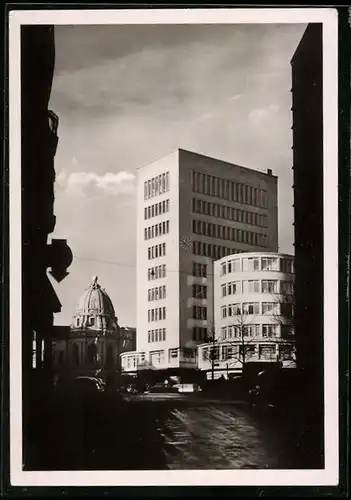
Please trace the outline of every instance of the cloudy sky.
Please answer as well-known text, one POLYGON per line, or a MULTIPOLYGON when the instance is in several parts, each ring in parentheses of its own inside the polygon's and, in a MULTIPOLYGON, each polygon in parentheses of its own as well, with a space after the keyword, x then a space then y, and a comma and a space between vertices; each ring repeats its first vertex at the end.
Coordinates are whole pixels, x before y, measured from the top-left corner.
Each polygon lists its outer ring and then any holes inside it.
POLYGON ((53 237, 66 238, 75 256, 69 275, 60 285, 54 284, 63 306, 62 313, 56 316, 56 324, 70 324, 77 301, 95 274, 112 299, 121 325, 135 326, 136 279, 135 270, 136 248, 135 172, 137 168, 180 147, 255 169, 273 168, 273 173, 279 176, 279 251, 293 252, 293 213, 291 131, 291 80, 290 61, 305 29, 305 25, 267 25, 258 25, 56 26, 56 65, 50 106, 59 116, 59 142, 55 164, 57 173, 55 210, 58 223, 53 237))

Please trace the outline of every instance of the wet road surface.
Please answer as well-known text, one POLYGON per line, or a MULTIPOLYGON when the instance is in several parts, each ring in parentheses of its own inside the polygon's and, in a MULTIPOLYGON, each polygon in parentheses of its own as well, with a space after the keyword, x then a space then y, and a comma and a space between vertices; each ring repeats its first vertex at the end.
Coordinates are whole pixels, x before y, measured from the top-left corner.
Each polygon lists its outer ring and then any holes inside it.
MULTIPOLYGON (((300 468, 299 460, 291 451, 292 435, 287 422, 279 422, 275 416, 258 414, 242 402, 231 403, 221 401, 201 399, 192 395, 173 395, 156 394, 130 397, 127 402, 116 401, 112 398, 108 404, 80 407, 72 405, 55 413, 57 418, 54 437, 44 439, 48 451, 45 459, 39 457, 36 464, 28 469, 109 470, 224 469, 255 469, 300 468)), ((40 449, 37 443, 33 442, 36 449, 40 449)), ((42 433, 42 428, 37 433, 42 433)))
MULTIPOLYGON (((298 468, 299 465, 291 452, 291 435, 287 422, 278 422, 275 414, 269 411, 263 414, 252 409, 244 402, 229 402, 213 399, 200 398, 193 395, 151 394, 129 398, 137 414, 139 408, 144 410, 143 415, 153 421, 156 429, 154 445, 160 447, 165 461, 165 468, 177 470, 186 469, 267 469, 298 468)), ((150 437, 145 440, 145 445, 153 447, 150 437)))

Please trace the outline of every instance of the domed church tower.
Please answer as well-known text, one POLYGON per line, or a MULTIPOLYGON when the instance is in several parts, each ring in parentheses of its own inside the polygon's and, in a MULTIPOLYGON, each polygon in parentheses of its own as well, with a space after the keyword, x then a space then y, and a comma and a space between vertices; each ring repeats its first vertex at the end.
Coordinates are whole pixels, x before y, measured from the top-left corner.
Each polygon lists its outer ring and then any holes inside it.
POLYGON ((117 333, 118 327, 118 321, 115 315, 114 307, 110 298, 106 292, 98 283, 98 277, 94 276, 92 282, 82 295, 79 300, 76 307, 76 314, 74 315, 71 327, 72 331, 77 329, 79 330, 84 329, 97 331, 102 335, 117 333))
POLYGON ((98 277, 94 276, 89 286, 84 292, 77 303, 75 315, 73 317, 68 338, 56 342, 53 347, 54 362, 58 376, 98 375, 104 378, 117 376, 120 371, 120 353, 130 349, 126 342, 124 329, 119 327, 118 322, 112 302, 108 294, 98 283, 98 277))

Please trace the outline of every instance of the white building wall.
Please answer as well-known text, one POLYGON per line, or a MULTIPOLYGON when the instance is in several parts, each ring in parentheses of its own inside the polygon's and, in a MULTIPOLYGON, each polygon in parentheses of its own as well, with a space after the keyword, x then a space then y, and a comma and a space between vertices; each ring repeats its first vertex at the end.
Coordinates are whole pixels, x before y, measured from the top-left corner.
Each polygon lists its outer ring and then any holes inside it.
POLYGON ((179 282, 176 278, 179 272, 179 226, 178 217, 179 209, 178 150, 166 157, 140 168, 137 175, 138 180, 137 187, 137 352, 145 352, 145 360, 151 362, 150 353, 154 351, 163 351, 163 361, 161 356, 157 367, 161 368, 167 365, 169 349, 179 345, 179 282), (162 194, 154 196, 149 199, 144 200, 144 182, 169 171, 169 190, 162 194), (144 233, 144 228, 169 220, 169 234, 163 235, 145 240, 144 233), (148 219, 144 219, 144 208, 166 200, 169 199, 169 212, 148 219), (148 301, 148 289, 166 285, 166 298, 152 301, 148 301), (148 248, 162 243, 166 243, 166 255, 148 260, 148 248), (163 265, 166 264, 166 278, 148 280, 148 269, 163 265), (150 322, 148 320, 148 310, 166 307, 166 319, 150 322), (166 328, 166 341, 148 342, 148 331, 166 328))
MULTIPOLYGON (((293 256, 289 255, 270 252, 256 252, 250 253, 236 254, 222 258, 214 263, 214 293, 215 315, 215 328, 216 346, 218 346, 218 358, 215 362, 216 369, 224 370, 229 368, 237 370, 242 368, 242 362, 226 359, 224 354, 226 346, 237 346, 243 341, 239 333, 239 338, 234 336, 234 327, 241 329, 243 325, 258 329, 258 334, 243 340, 247 345, 255 346, 255 355, 246 361, 265 361, 260 356, 260 346, 275 346, 274 356, 278 361, 285 345, 291 345, 292 339, 286 339, 282 334, 282 329, 285 325, 293 328, 292 319, 284 316, 284 312, 280 309, 291 296, 287 291, 291 284, 293 289, 294 278, 293 269, 293 256), (254 314, 242 314, 230 316, 228 312, 228 306, 234 304, 250 304, 254 304, 258 309, 254 314), (259 263, 259 268, 255 270, 248 270, 243 267, 244 259, 254 259, 259 263), (277 263, 277 270, 263 269, 263 259, 275 258, 277 263), (272 293, 263 291, 262 282, 270 281, 276 283, 277 289, 272 293), (245 291, 243 283, 249 281, 259 283, 255 285, 259 287, 257 292, 245 291), (276 331, 274 336, 264 335, 264 325, 273 325, 276 331), (263 309, 265 303, 276 304, 276 310, 268 313, 263 309), (237 293, 228 294, 228 284, 234 282, 237 286, 237 293), (286 267, 281 267, 288 261, 292 263, 292 272, 286 272, 286 267), (227 316, 223 317, 222 308, 227 307, 227 316), (226 284, 226 295, 223 297, 223 288, 226 284), (227 272, 229 261, 231 265, 231 272, 227 272), (226 266, 226 274, 223 273, 223 266, 226 266), (232 336, 228 337, 231 331, 232 336), (233 327, 229 332, 229 327, 233 327)), ((209 349, 209 345, 204 344, 199 347, 198 359, 199 369, 208 370, 212 369, 212 364, 207 355, 203 355, 204 350, 209 349)))

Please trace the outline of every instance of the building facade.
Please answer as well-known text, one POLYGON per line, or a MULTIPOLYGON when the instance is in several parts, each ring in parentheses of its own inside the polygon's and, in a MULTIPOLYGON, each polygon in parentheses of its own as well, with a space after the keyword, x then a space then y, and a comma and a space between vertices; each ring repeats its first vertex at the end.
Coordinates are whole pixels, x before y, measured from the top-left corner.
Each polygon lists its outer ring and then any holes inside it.
POLYGON ((296 315, 296 337, 297 365, 302 375, 301 387, 303 387, 306 404, 305 411, 310 421, 309 426, 313 431, 305 448, 310 450, 310 454, 314 454, 312 467, 323 466, 321 459, 324 455, 323 421, 324 417, 324 247, 323 190, 323 55, 322 48, 323 44, 322 23, 313 23, 308 25, 291 61, 292 77, 292 116, 293 150, 294 208, 296 315))
POLYGON ((53 358, 57 376, 88 375, 98 374, 104 378, 110 375, 118 375, 121 369, 120 362, 120 353, 135 349, 136 329, 119 326, 112 301, 106 291, 99 285, 97 277, 94 277, 92 282, 79 299, 67 338, 54 341, 53 346, 53 358))
POLYGON ((278 244, 277 217, 277 179, 269 169, 267 174, 180 149, 167 156, 143 167, 138 170, 137 211, 137 348, 134 361, 128 356, 130 365, 134 369, 146 367, 153 369, 183 369, 197 367, 197 346, 207 337, 208 325, 212 325, 214 316, 213 292, 213 261, 225 256, 246 251, 265 250, 277 251, 278 244))
POLYGON ((306 30, 291 62, 292 68, 293 167, 294 185, 294 225, 296 272, 296 324, 297 330, 298 362, 301 368, 319 372, 322 376, 323 342, 323 195, 323 123, 322 58, 322 24, 310 24, 306 30), (312 358, 310 355, 311 350, 316 353, 312 358))
POLYGON ((198 364, 200 369, 208 372, 208 376, 227 377, 231 374, 240 373, 247 362, 265 362, 294 360, 294 258, 290 255, 269 252, 237 253, 214 262, 214 303, 215 317, 213 333, 214 340, 198 346, 198 364))

